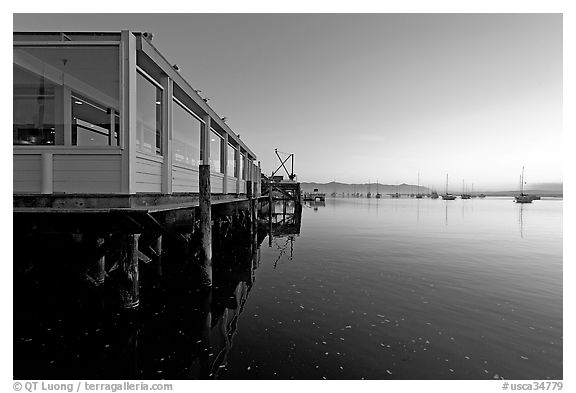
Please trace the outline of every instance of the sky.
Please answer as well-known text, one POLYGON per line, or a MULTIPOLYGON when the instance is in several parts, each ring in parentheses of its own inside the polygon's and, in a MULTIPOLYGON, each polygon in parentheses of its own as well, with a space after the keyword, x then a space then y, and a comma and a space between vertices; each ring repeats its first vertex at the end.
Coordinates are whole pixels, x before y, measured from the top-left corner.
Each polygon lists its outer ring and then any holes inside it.
POLYGON ((295 171, 300 181, 364 183, 370 181, 391 184, 416 182, 420 172, 420 184, 443 189, 448 172, 452 188, 460 188, 463 180, 476 189, 517 188, 522 166, 526 168, 526 183, 562 182, 562 14, 63 14, 14 14, 14 31, 69 30, 95 31, 129 29, 154 33, 153 43, 170 62, 178 64, 181 74, 210 101, 210 105, 257 155, 263 171, 268 174, 279 165, 273 149, 295 154, 295 171))

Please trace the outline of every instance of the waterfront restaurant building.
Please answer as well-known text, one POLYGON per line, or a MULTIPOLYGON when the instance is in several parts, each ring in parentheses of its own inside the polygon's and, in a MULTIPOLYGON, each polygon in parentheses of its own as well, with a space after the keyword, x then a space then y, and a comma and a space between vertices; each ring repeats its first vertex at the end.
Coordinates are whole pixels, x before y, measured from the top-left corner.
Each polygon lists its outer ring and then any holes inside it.
POLYGON ((255 164, 256 156, 212 109, 169 61, 153 46, 151 34, 128 31, 115 32, 14 32, 13 64, 13 194, 45 194, 52 195, 75 194, 156 194, 197 193, 199 189, 199 164, 211 164, 210 182, 212 194, 246 194, 246 181, 253 181, 255 189, 259 190, 260 170, 255 164))

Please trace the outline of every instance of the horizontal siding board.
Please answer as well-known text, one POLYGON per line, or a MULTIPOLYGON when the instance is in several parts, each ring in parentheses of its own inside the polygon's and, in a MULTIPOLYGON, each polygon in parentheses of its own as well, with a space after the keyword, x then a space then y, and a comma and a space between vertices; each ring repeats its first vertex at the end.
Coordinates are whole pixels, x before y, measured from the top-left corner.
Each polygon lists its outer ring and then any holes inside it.
POLYGON ((25 182, 36 182, 40 183, 41 179, 41 173, 39 170, 33 171, 27 171, 15 170, 13 174, 14 181, 25 182))
POLYGON ((60 171, 75 172, 119 172, 121 168, 120 161, 119 159, 112 160, 106 159, 100 160, 96 160, 92 158, 82 159, 63 159, 60 157, 54 160, 54 171, 56 172, 60 171))
POLYGON ((136 188, 137 188, 136 192, 142 193, 149 192, 154 193, 161 192, 161 185, 157 184, 143 183, 136 183, 136 188))
POLYGON ((136 172, 136 183, 144 183, 161 184, 161 180, 162 180, 160 177, 153 174, 149 173, 136 172))
POLYGON ((26 182, 14 181, 13 184, 13 192, 16 193, 39 193, 40 191, 40 184, 35 184, 30 182, 26 182))
POLYGON ((118 183, 114 182, 100 181, 80 182, 76 182, 54 181, 54 192, 75 193, 116 193, 120 192, 120 187, 118 183))
POLYGON ((135 168, 137 173, 146 173, 161 176, 162 168, 162 164, 160 163, 155 162, 151 161, 144 161, 138 160, 137 159, 135 168))
POLYGON ((78 182, 88 182, 92 181, 97 182, 106 182, 119 183, 121 180, 120 171, 80 171, 60 170, 58 171, 54 170, 54 174, 53 176, 54 182, 65 182, 69 183, 78 182))

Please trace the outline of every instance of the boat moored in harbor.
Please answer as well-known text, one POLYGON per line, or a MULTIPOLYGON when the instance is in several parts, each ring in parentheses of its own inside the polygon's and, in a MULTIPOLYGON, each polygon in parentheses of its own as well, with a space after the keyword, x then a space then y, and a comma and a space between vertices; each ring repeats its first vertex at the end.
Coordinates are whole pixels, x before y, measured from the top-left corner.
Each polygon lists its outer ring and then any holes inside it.
POLYGON ((456 198, 457 197, 451 194, 452 193, 448 193, 448 173, 446 176, 446 189, 445 194, 442 195, 442 199, 447 200, 455 200, 456 198))
POLYGON ((532 203, 533 198, 529 195, 523 192, 524 180, 524 167, 522 167, 522 173, 520 178, 521 188, 520 192, 521 191, 519 195, 515 196, 515 202, 518 203, 532 203))

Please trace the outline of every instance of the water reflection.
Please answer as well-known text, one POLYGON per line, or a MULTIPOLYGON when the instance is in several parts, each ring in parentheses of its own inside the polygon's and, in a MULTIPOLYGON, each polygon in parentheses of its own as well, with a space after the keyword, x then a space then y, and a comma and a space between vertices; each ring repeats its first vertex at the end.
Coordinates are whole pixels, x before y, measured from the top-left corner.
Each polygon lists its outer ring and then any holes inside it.
MULTIPOLYGON (((16 378, 115 378, 346 379, 534 379, 562 379, 562 204, 549 201, 528 206, 516 205, 505 199, 488 198, 474 202, 400 198, 369 201, 356 198, 326 200, 327 209, 304 206, 302 221, 295 206, 275 204, 271 222, 262 222, 257 231, 239 231, 218 243, 214 258, 214 288, 203 292, 195 288, 190 260, 175 253, 164 256, 162 280, 143 281, 141 308, 136 314, 118 313, 94 291, 80 298, 76 287, 59 288, 61 295, 41 296, 37 287, 58 287, 63 279, 56 275, 45 277, 32 269, 28 275, 26 288, 15 284, 14 365, 16 378), (268 237, 270 247, 260 247, 268 237), (524 230, 532 236, 529 242, 524 236, 524 230)), ((151 277, 152 264, 143 266, 142 278, 151 277)))
MULTIPOLYGON (((19 379, 158 379, 217 378, 228 366, 228 358, 241 325, 240 319, 255 281, 255 270, 260 266, 260 246, 268 234, 264 225, 254 232, 246 227, 232 227, 234 233, 220 238, 214 242, 213 271, 214 280, 212 290, 201 290, 196 281, 197 267, 189 254, 183 252, 167 238, 161 276, 157 274, 157 264, 141 264, 141 302, 138 311, 120 311, 113 302, 115 290, 107 284, 97 288, 86 285, 64 269, 52 270, 49 266, 59 264, 59 258, 66 258, 66 247, 58 254, 47 253, 42 261, 34 260, 34 269, 15 277, 14 326, 14 378, 19 379)), ((291 204, 286 204, 273 214, 272 233, 275 242, 284 243, 279 253, 292 255, 294 238, 300 233, 301 209, 291 204)))
POLYGON ((518 220, 520 236, 522 238, 524 238, 524 232, 523 234, 524 224, 523 214, 524 210, 524 204, 520 203, 522 204, 516 204, 519 205, 518 220))
POLYGON ((316 212, 318 211, 318 209, 322 207, 322 208, 326 206, 326 202, 324 201, 305 201, 304 203, 304 207, 311 208, 316 212))

